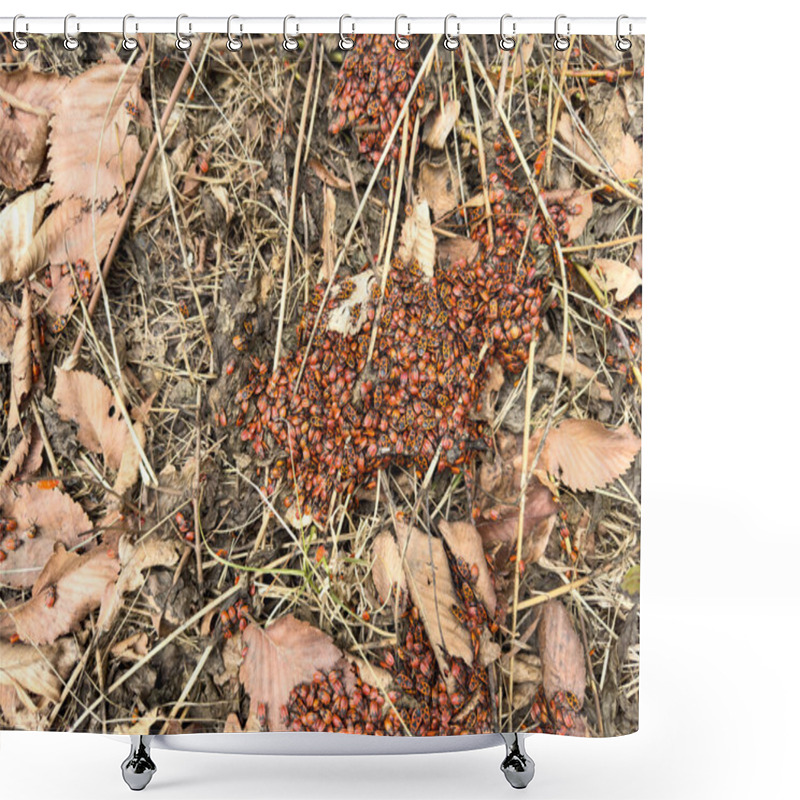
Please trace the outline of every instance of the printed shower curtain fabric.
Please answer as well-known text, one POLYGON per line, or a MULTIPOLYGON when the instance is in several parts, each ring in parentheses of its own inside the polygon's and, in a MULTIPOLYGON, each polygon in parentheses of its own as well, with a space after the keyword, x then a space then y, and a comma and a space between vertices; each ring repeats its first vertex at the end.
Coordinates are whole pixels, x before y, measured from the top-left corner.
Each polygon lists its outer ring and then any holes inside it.
POLYGON ((0 387, 0 729, 148 733, 302 730, 409 736, 518 731, 594 736, 626 734, 637 728, 641 391, 643 39, 620 53, 613 37, 575 36, 560 53, 549 36, 519 36, 509 53, 491 35, 463 37, 453 52, 436 36, 412 36, 403 51, 388 36, 356 35, 354 49, 343 53, 335 36, 304 36, 290 53, 275 36, 248 37, 238 53, 227 50, 225 36, 194 36, 188 54, 176 50, 173 36, 142 36, 131 53, 111 34, 81 34, 78 50, 66 51, 58 37, 30 36, 24 52, 0 41, 0 387))

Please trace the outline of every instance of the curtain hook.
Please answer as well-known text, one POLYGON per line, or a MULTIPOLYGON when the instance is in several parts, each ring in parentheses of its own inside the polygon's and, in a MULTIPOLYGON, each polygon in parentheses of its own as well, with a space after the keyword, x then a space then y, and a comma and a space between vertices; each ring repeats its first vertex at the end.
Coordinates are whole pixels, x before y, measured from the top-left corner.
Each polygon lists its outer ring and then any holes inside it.
POLYGON ((512 36, 507 36, 504 31, 504 26, 505 20, 511 18, 512 14, 504 14, 500 20, 500 38, 499 45, 501 49, 508 51, 513 50, 515 46, 516 23, 512 21, 512 36))
MULTIPOLYGON (((128 14, 123 17, 122 28, 122 38, 123 36, 122 47, 128 51, 134 51, 138 46, 138 41, 133 37, 128 36, 127 29, 127 24, 129 19, 135 19, 134 15, 128 14)), ((138 31, 138 23, 135 23, 135 30, 138 31)))
MULTIPOLYGON (((350 20, 354 19, 349 15, 345 14, 340 17, 339 24, 339 48, 342 50, 349 50, 353 48, 355 43, 353 39, 346 36, 343 31, 344 23, 346 19, 350 20)), ((352 33, 355 33, 355 23, 351 23, 351 27, 352 33)))
MULTIPOLYGON (((191 40, 183 35, 180 29, 181 21, 187 18, 188 14, 179 14, 176 19, 176 39, 175 46, 178 50, 183 51, 189 50, 191 46, 191 40)), ((189 31, 191 31, 191 22, 189 25, 189 31)))
MULTIPOLYGON (((78 48, 79 44, 78 40, 69 33, 68 26, 70 19, 76 19, 76 14, 67 14, 64 19, 64 39, 63 44, 64 48, 70 51, 73 51, 78 48)), ((79 24, 76 24, 76 31, 79 31, 79 24)))
POLYGON ((565 14, 560 14, 555 17, 554 32, 554 36, 555 36, 553 44, 554 48, 559 51, 565 51, 569 46, 570 23, 568 20, 566 28, 567 32, 567 37, 561 35, 558 30, 559 20, 568 18, 565 14))
MULTIPOLYGON (((18 21, 25 18, 22 14, 14 15, 12 27, 12 34, 13 40, 12 45, 15 50, 22 51, 28 47, 29 42, 25 39, 19 36, 18 31, 18 21)), ((28 24, 26 21, 25 26, 25 30, 28 31, 28 24)))
MULTIPOLYGON (((227 27, 227 34, 228 40, 226 45, 229 51, 234 52, 239 50, 243 47, 243 43, 240 37, 235 37, 232 33, 231 25, 233 20, 237 20, 240 18, 235 15, 228 16, 227 27)), ((242 30, 242 27, 240 23, 239 28, 240 34, 242 30)))
MULTIPOLYGON (((618 51, 624 52, 630 49, 632 45, 632 42, 621 34, 621 21, 630 19, 625 15, 621 15, 617 18, 616 29, 616 41, 615 46, 618 51)), ((628 22, 628 35, 631 35, 632 30, 632 26, 630 22, 628 22)))
MULTIPOLYGON (((398 15, 395 19, 395 36, 394 45, 397 50, 406 50, 410 45, 410 41, 406 38, 402 37, 399 32, 399 21, 402 19, 408 19, 407 15, 398 15)), ((408 28, 407 35, 410 35, 410 23, 406 23, 408 28)))
POLYGON ((453 51, 457 49, 459 45, 459 40, 460 24, 455 14, 449 14, 445 17, 444 24, 444 37, 443 46, 448 50, 453 51), (454 37, 449 33, 448 26, 450 19, 456 19, 456 33, 454 37))
MULTIPOLYGON (((298 47, 298 43, 296 39, 289 35, 288 30, 288 24, 289 20, 296 20, 294 16, 289 15, 284 18, 283 31, 284 40, 283 43, 283 48, 288 51, 295 51, 298 47)), ((299 26, 295 25, 296 29, 296 33, 299 32, 299 26)))

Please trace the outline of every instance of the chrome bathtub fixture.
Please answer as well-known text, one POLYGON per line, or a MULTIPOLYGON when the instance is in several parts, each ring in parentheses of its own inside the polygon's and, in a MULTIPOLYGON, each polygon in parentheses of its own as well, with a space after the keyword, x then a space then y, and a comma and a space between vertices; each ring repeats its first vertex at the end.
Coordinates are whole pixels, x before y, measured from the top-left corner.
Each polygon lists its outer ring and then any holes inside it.
POLYGON ((511 787, 524 789, 534 777, 534 763, 524 750, 524 738, 529 734, 517 733, 470 734, 461 736, 422 737, 384 737, 324 732, 266 732, 261 733, 189 734, 176 734, 161 736, 131 736, 109 735, 116 739, 130 739, 130 753, 122 765, 123 778, 130 788, 139 791, 147 786, 156 770, 151 754, 151 748, 210 753, 274 755, 325 755, 329 756, 437 753, 469 751, 496 746, 502 741, 506 748, 506 755, 500 767, 511 787))

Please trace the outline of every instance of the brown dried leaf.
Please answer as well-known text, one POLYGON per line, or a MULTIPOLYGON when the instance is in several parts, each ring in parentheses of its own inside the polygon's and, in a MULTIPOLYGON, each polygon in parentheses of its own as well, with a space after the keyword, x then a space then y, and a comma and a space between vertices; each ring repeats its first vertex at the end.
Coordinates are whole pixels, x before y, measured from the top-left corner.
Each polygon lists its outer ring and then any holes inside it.
POLYGON ((456 195, 453 177, 448 163, 444 162, 436 165, 429 162, 423 162, 420 167, 418 183, 418 190, 421 198, 428 202, 433 211, 434 219, 439 220, 458 205, 458 201, 456 195))
POLYGON ((402 227, 397 255, 404 264, 409 264, 413 259, 417 260, 427 278, 432 278, 436 252, 436 243, 432 229, 429 205, 425 200, 416 199, 412 212, 406 219, 402 227))
POLYGON ((145 582, 145 571, 153 567, 172 566, 177 563, 179 556, 177 541, 164 540, 149 536, 135 543, 131 542, 128 536, 123 535, 119 542, 119 556, 120 568, 119 577, 114 584, 109 584, 102 599, 102 604, 97 624, 102 631, 110 629, 123 603, 123 594, 139 589, 145 582))
POLYGON ((323 261, 318 280, 320 282, 329 282, 332 276, 335 262, 335 235, 336 201, 335 194, 331 188, 325 185, 323 196, 324 205, 321 240, 321 248, 323 256, 323 261))
POLYGON ((312 681, 315 671, 326 672, 337 666, 342 660, 342 654, 329 637, 309 624, 288 614, 265 629, 253 624, 246 627, 242 639, 247 651, 240 670, 240 680, 250 698, 250 717, 256 716, 258 704, 263 703, 266 708, 269 731, 287 730, 280 720, 280 708, 288 702, 291 690, 298 684, 312 681))
POLYGON ((103 453, 106 464, 113 470, 119 470, 125 452, 131 437, 127 424, 112 392, 100 379, 89 373, 75 370, 63 370, 56 367, 56 383, 53 399, 59 406, 58 411, 62 419, 75 421, 78 426, 78 439, 89 451, 103 453))
POLYGON ((70 549, 78 546, 83 538, 92 528, 91 522, 81 506, 58 489, 44 489, 34 485, 15 484, 0 488, 0 509, 3 517, 17 520, 17 529, 15 535, 19 543, 15 550, 7 549, 5 561, 0 562, 0 581, 15 587, 28 587, 33 585, 40 572, 52 555, 54 543, 60 542, 70 549), (26 531, 33 531, 33 538, 28 538, 26 531))
POLYGON ((28 276, 35 267, 35 263, 31 260, 30 251, 34 244, 35 235, 40 227, 51 188, 48 183, 38 189, 26 192, 7 205, 0 214, 0 282, 16 281, 28 276))
MULTIPOLYGON (((340 301, 328 316, 327 330, 339 333, 348 336, 353 336, 359 332, 368 318, 369 302, 372 288, 375 278, 371 270, 366 270, 350 278, 354 286, 351 294, 344 300, 340 301)), ((337 298, 341 290, 341 283, 335 287, 334 298, 337 298)))
POLYGON ((422 620, 438 661, 443 663, 447 655, 463 658, 468 665, 473 664, 474 656, 469 633, 456 619, 451 610, 453 605, 458 605, 449 565, 442 540, 433 537, 414 527, 399 523, 396 528, 397 536, 410 593, 422 620))
POLYGON ((24 403, 32 386, 32 361, 31 348, 33 328, 32 309, 30 292, 26 285, 24 289, 20 312, 20 323, 16 331, 12 352, 11 367, 11 378, 10 405, 8 415, 8 428, 9 432, 16 426, 21 424, 21 410, 24 403))
POLYGON ((458 118, 461 108, 460 102, 456 100, 450 100, 444 104, 443 108, 437 111, 433 117, 433 121, 430 125, 425 133, 423 141, 434 149, 442 149, 458 118))
POLYGON ((40 171, 45 160, 50 116, 57 97, 69 82, 69 78, 53 73, 39 73, 26 64, 14 71, 0 71, 0 99, 10 107, 0 126, 0 182, 19 191, 25 190, 33 183, 40 171))
POLYGON ((596 258, 590 273, 593 279, 607 292, 615 291, 617 301, 625 301, 642 283, 642 277, 638 271, 617 260, 604 258, 596 258))
POLYGON ((237 714, 233 712, 231 712, 226 719, 224 729, 224 733, 242 733, 243 731, 241 723, 237 714))
POLYGON ((115 657, 121 660, 135 661, 139 661, 141 657, 147 654, 148 636, 144 631, 135 633, 123 640, 113 645, 110 652, 115 657))
POLYGON ((141 461, 141 447, 143 450, 146 440, 143 422, 135 422, 132 427, 136 435, 136 440, 132 437, 128 437, 124 448, 118 473, 113 486, 113 495, 122 496, 128 489, 134 486, 139 476, 139 468, 141 461), (137 447, 136 441, 137 439, 140 447, 137 447))
POLYGON ((0 636, 10 636, 16 632, 24 640, 36 644, 50 644, 61 636, 77 629, 88 614, 98 608, 108 585, 116 580, 120 563, 112 552, 102 545, 82 555, 67 551, 62 543, 55 543, 53 554, 43 568, 33 587, 31 599, 13 608, 0 609, 0 636), (51 586, 55 591, 55 602, 48 606, 48 595, 51 586))
POLYGON ((407 592, 407 584, 403 569, 400 551, 394 538, 390 532, 384 531, 377 535, 373 543, 372 550, 373 564, 371 574, 381 602, 386 602, 392 595, 392 587, 397 586, 398 590, 403 593, 407 592))
POLYGON ((542 192, 543 197, 547 203, 557 202, 563 205, 568 221, 568 239, 573 240, 578 238, 583 232, 593 212, 592 192, 583 192, 578 189, 561 189, 542 192))
POLYGON ((608 430, 599 421, 569 419, 562 422, 549 432, 545 445, 549 463, 548 470, 551 474, 560 475, 560 480, 571 489, 581 491, 592 491, 606 485, 626 472, 641 447, 641 441, 626 424, 615 430, 608 430))
MULTIPOLYGON (((568 353, 566 353, 564 361, 564 376, 570 380, 574 387, 579 388, 590 382, 589 395, 604 402, 611 402, 613 398, 610 389, 603 384, 599 382, 599 373, 584 364, 568 353)), ((561 353, 549 356, 542 359, 541 363, 554 372, 558 373, 561 367, 561 353)))
POLYGON ((16 331, 16 321, 15 317, 11 312, 9 305, 4 301, 0 300, 0 364, 10 363, 13 349, 13 343, 16 331))
POLYGON ((497 606, 497 599, 487 561, 485 557, 482 538, 475 526, 471 522, 441 520, 438 525, 444 539, 454 556, 463 558, 469 566, 477 565, 478 571, 478 576, 474 586, 477 597, 487 608, 490 614, 494 614, 497 606))
POLYGON ((0 687, 10 687, 16 690, 23 702, 30 701, 29 694, 38 695, 50 702, 56 702, 61 697, 63 682, 78 659, 79 651, 77 643, 70 639, 66 639, 51 647, 35 647, 19 643, 12 645, 0 639, 0 687))
POLYGON ((135 133, 128 130, 135 125, 124 104, 128 101, 138 108, 141 104, 139 85, 144 58, 140 58, 135 65, 107 63, 94 66, 74 78, 58 98, 51 124, 50 163, 53 186, 52 202, 80 196, 85 199, 109 200, 117 194, 122 194, 125 186, 134 177, 142 151, 135 133))
POLYGON ((349 182, 335 175, 316 158, 310 158, 308 164, 314 173, 326 186, 343 191, 350 191, 351 187, 349 182))
POLYGON ((560 601, 554 599, 548 601, 544 606, 538 628, 538 640, 543 676, 542 680, 547 698, 551 697, 560 691, 570 691, 578 697, 579 706, 583 705, 585 695, 586 675, 586 667, 583 648, 580 639, 573 626, 568 612, 560 601))

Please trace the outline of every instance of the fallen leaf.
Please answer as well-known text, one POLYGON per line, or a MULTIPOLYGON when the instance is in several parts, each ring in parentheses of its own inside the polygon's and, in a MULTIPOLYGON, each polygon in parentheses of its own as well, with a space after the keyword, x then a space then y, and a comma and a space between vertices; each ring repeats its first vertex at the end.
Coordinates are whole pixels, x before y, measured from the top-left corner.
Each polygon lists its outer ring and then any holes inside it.
POLYGON ((56 384, 52 399, 57 403, 60 418, 78 423, 78 441, 90 451, 103 454, 106 464, 113 470, 119 470, 127 446, 131 438, 127 424, 112 392, 100 379, 89 373, 75 370, 63 370, 56 367, 56 384))
POLYGON ((231 711, 226 719, 223 733, 242 733, 243 731, 241 723, 237 714, 231 711))
POLYGON ((460 102, 456 100, 451 100, 443 104, 443 108, 439 110, 432 116, 433 121, 427 127, 423 140, 427 144, 434 149, 442 149, 458 118, 461 108, 460 102))
POLYGON ((414 527, 399 522, 396 529, 398 545, 403 558, 403 563, 410 594, 422 620, 443 675, 449 672, 444 666, 447 656, 461 657, 471 667, 474 657, 469 631, 458 622, 451 609, 458 603, 447 557, 442 540, 433 537, 414 527))
POLYGON ((36 190, 32 190, 18 197, 0 212, 0 282, 17 281, 28 276, 34 267, 29 253, 34 244, 35 235, 41 224, 51 187, 48 183, 36 190))
POLYGON ((638 241, 635 247, 631 258, 629 266, 637 271, 641 276, 643 267, 642 258, 642 242, 638 241))
POLYGON ((486 607, 490 615, 495 613, 497 606, 497 597, 492 583, 491 574, 485 557, 482 538, 475 526, 471 522, 441 520, 438 526, 446 543, 453 555, 464 559, 469 566, 476 565, 478 570, 478 575, 474 585, 475 593, 478 598, 486 607))
POLYGON ((142 422, 134 422, 133 427, 136 438, 128 436, 121 459, 119 468, 112 491, 119 499, 130 487, 134 486, 139 476, 139 468, 141 461, 141 453, 146 442, 144 426, 142 422))
POLYGON ((522 76, 526 71, 528 62, 533 51, 536 37, 530 34, 523 34, 520 38, 516 54, 512 53, 511 55, 514 59, 513 64, 513 79, 515 80, 522 76))
POLYGON ((13 535, 17 542, 16 549, 4 548, 5 558, 0 564, 0 581, 18 588, 32 586, 44 566, 52 556, 54 544, 58 541, 69 548, 78 547, 92 528, 92 523, 80 505, 58 489, 44 489, 32 484, 15 484, 0 488, 0 516, 17 521, 17 528, 13 535))
POLYGON ((0 300, 0 364, 5 364, 10 363, 16 330, 16 320, 9 307, 5 301, 0 300))
POLYGON ((373 564, 371 574, 380 599, 383 604, 392 596, 392 591, 395 586, 401 594, 407 593, 407 584, 403 569, 400 551, 394 538, 390 532, 384 531, 377 535, 373 543, 372 550, 373 564))
POLYGON ((600 488, 615 480, 626 472, 641 447, 641 441, 626 424, 615 430, 606 429, 599 421, 569 419, 562 422, 549 433, 544 448, 547 452, 548 472, 560 477, 561 482, 573 490, 590 491, 600 488))
POLYGON ((65 639, 52 646, 36 648, 22 643, 10 644, 6 641, 0 640, 0 687, 10 687, 16 690, 23 702, 30 702, 29 694, 36 695, 50 702, 57 702, 62 695, 63 684, 79 656, 78 644, 71 639, 65 639))
POLYGON ((97 547, 83 555, 68 551, 62 543, 56 542, 53 554, 44 566, 33 587, 31 599, 17 606, 0 610, 0 636, 10 637, 15 632, 24 640, 37 645, 53 643, 59 637, 76 630, 87 615, 98 608, 108 585, 116 580, 119 569, 119 560, 103 546, 97 547), (51 594, 54 590, 54 601, 48 605, 51 594))
POLYGON ((578 635, 574 629, 568 612, 560 601, 551 598, 544 606, 538 628, 538 641, 543 675, 542 680, 547 698, 552 697, 560 691, 571 692, 576 695, 580 708, 585 699, 586 669, 583 647, 578 635))
POLYGON ((252 624, 245 629, 242 639, 247 651, 240 670, 240 680, 250 698, 250 717, 256 717, 258 704, 264 704, 267 714, 268 727, 270 731, 283 731, 287 729, 281 721, 280 708, 288 702, 291 690, 298 684, 312 681, 316 671, 327 672, 337 666, 342 660, 342 653, 323 632, 291 615, 287 615, 265 628, 252 624))
MULTIPOLYGON (((354 286, 352 292, 343 300, 339 301, 329 314, 326 330, 340 333, 346 336, 353 336, 358 333, 367 321, 372 287, 375 282, 375 277, 371 270, 366 270, 348 279, 354 286)), ((342 284, 340 283, 335 286, 333 293, 334 301, 341 294, 342 284)))
POLYGON ((583 192, 578 189, 562 189, 541 192, 547 204, 556 202, 563 205, 568 221, 568 240, 577 239, 583 232, 593 212, 592 192, 583 192))
POLYGON ((332 276, 335 262, 335 233, 336 203, 335 192, 325 185, 323 196, 323 215, 321 239, 321 246, 323 261, 318 280, 320 282, 329 282, 332 276))
POLYGON ((444 238, 437 243, 437 255, 438 261, 441 267, 449 267, 457 261, 463 260, 468 264, 472 263, 478 255, 480 251, 480 246, 479 242, 463 236, 456 236, 444 238))
POLYGON ((12 71, 0 70, 0 98, 8 107, 0 127, 0 182, 18 191, 26 190, 34 181, 40 172, 46 156, 49 122, 56 99, 69 82, 69 78, 53 73, 38 72, 25 63, 21 68, 12 71))
POLYGON ((148 536, 134 543, 125 535, 119 540, 119 561, 120 567, 119 576, 115 583, 108 585, 104 594, 97 624, 100 630, 110 630, 113 623, 123 604, 125 594, 139 589, 145 582, 145 572, 152 567, 173 566, 178 562, 179 555, 177 542, 148 536))
POLYGON ((624 575, 620 585, 623 592, 631 597, 636 598, 640 592, 640 565, 637 564, 631 567, 624 575))
MULTIPOLYGON (((589 395, 604 402, 611 402, 613 398, 610 389, 599 381, 599 373, 585 365, 570 354, 566 352, 564 362, 564 376, 570 380, 574 387, 579 389, 589 382, 589 395)), ((561 367, 561 353, 545 357, 539 362, 557 374, 561 367)))
POLYGON ((417 199, 414 204, 410 215, 406 217, 402 227, 397 255, 406 266, 416 259, 426 277, 431 279, 435 262, 436 244, 431 224, 429 204, 424 200, 417 199))
POLYGON ((590 272, 593 279, 607 292, 615 291, 617 301, 625 301, 642 283, 642 278, 638 271, 619 261, 613 259, 597 258, 594 263, 590 272))
POLYGON ((73 197, 101 201, 122 194, 126 184, 134 177, 142 152, 136 133, 132 129, 135 123, 125 104, 138 108, 142 105, 139 83, 146 58, 141 56, 135 64, 115 63, 97 64, 71 80, 57 100, 51 122, 50 151, 50 168, 53 185, 51 203, 73 197))
POLYGON ((350 183, 335 175, 316 158, 310 158, 308 164, 314 173, 326 186, 343 191, 351 191, 350 183))
POLYGON ((121 660, 134 661, 139 661, 141 657, 147 654, 148 635, 143 631, 134 634, 119 642, 112 646, 111 651, 111 655, 121 660))
POLYGON ((458 205, 458 201, 456 195, 453 178, 448 163, 434 164, 424 161, 420 166, 420 171, 418 181, 418 188, 419 194, 429 205, 433 212, 435 220, 439 220, 458 205))
POLYGON ((30 292, 26 285, 24 289, 20 312, 20 323, 16 330, 12 352, 11 367, 11 385, 9 410, 7 419, 9 432, 16 426, 21 424, 21 410, 31 388, 33 380, 32 375, 32 355, 31 351, 32 337, 32 308, 30 292))

